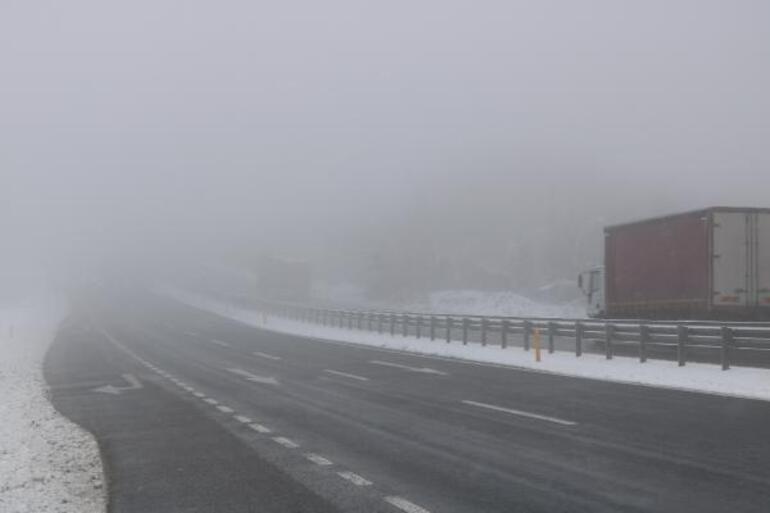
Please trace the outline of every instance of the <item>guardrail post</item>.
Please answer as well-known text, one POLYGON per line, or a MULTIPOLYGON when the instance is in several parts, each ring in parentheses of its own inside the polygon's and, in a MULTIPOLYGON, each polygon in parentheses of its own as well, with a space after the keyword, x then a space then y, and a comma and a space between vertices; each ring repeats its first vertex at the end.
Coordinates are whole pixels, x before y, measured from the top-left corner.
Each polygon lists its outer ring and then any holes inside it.
POLYGON ((377 315, 377 330, 378 334, 382 334, 383 328, 383 320, 384 314, 380 313, 378 314, 377 315))
POLYGON ((354 321, 354 314, 353 312, 349 312, 348 315, 348 329, 352 330, 353 329, 354 321))
POLYGON ((463 345, 467 345, 468 342, 469 320, 468 318, 464 317, 462 321, 463 335, 462 339, 463 345))
POLYGON ((453 324, 453 319, 451 316, 447 316, 446 319, 446 343, 450 343, 451 341, 452 330, 453 324))
POLYGON ((645 363, 647 360, 647 354, 648 344, 650 340, 650 329, 648 325, 640 325, 640 338, 639 355, 640 363, 645 363))
POLYGON ((523 347, 525 351, 530 351, 530 339, 531 325, 530 321, 526 320, 523 323, 523 347))
POLYGON ((722 366, 722 370, 729 370, 730 366, 730 354, 734 341, 734 333, 732 329, 725 326, 724 325, 721 329, 722 346, 721 359, 722 366))
POLYGON ((403 337, 407 337, 408 335, 408 315, 403 313, 402 318, 402 333, 403 337))
POLYGON ((435 316, 431 315, 430 318, 430 337, 431 341, 435 341, 435 333, 436 321, 435 316))
POLYGON ((370 311, 366 314, 367 320, 367 330, 369 331, 373 331, 373 315, 370 311))
POLYGON ((575 351, 576 357, 582 356, 583 348, 583 326, 580 321, 576 321, 575 326, 575 351))
POLYGON ((357 317, 356 327, 359 331, 363 329, 363 323, 364 313, 362 312, 358 312, 357 317))
POLYGON ((486 346, 487 344, 487 321, 486 317, 482 317, 481 320, 481 340, 482 346, 486 346))
POLYGON ((677 352, 678 366, 685 366, 686 360, 686 345, 688 338, 688 327, 683 325, 677 325, 677 352))
POLYGON ((416 333, 416 338, 419 339, 421 338, 422 326, 422 315, 417 315, 416 320, 416 327, 415 325, 416 333))
POLYGON ((554 342, 556 327, 555 323, 552 321, 548 323, 548 350, 549 354, 554 353, 554 342))
POLYGON ((395 329, 396 321, 395 314, 391 313, 390 316, 390 334, 391 336, 395 336, 395 329))
POLYGON ((507 319, 503 319, 501 325, 501 348, 503 349, 507 348, 507 337, 509 329, 509 322, 507 319))
POLYGON ((614 325, 607 323, 605 325, 605 356, 608 360, 613 358, 613 345, 614 325))

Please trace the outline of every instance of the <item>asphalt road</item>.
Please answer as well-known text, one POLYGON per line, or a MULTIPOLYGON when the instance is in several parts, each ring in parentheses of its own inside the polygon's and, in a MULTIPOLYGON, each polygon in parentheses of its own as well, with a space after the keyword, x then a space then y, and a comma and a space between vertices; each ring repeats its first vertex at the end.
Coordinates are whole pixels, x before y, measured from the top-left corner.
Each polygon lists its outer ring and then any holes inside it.
POLYGON ((46 375, 56 407, 97 436, 107 469, 111 512, 381 511, 397 513, 444 512, 767 512, 770 508, 770 403, 555 376, 535 372, 432 358, 346 344, 336 344, 261 331, 153 296, 104 296, 89 299, 61 332, 46 360, 46 375))

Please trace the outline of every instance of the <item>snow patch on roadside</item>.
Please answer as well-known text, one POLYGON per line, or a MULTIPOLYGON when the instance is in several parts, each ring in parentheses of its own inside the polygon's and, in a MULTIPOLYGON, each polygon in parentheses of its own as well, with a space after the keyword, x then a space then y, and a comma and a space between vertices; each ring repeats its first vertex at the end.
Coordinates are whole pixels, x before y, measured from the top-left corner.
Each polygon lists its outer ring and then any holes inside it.
POLYGON ((722 371, 718 365, 689 363, 684 367, 678 367, 676 362, 649 360, 642 365, 636 358, 615 356, 611 361, 600 355, 584 353, 580 358, 568 352, 543 353, 541 362, 534 362, 533 354, 515 346, 504 350, 497 346, 484 347, 474 342, 466 346, 454 341, 450 345, 441 340, 430 340, 338 328, 283 319, 197 295, 166 289, 162 294, 193 307, 250 325, 271 331, 327 341, 351 343, 420 354, 528 369, 534 371, 577 377, 761 400, 770 400, 770 369, 735 367, 728 371, 722 371))
POLYGON ((0 510, 4 513, 97 513, 105 510, 105 504, 101 463, 96 443, 90 435, 59 414, 48 401, 45 382, 42 373, 42 361, 60 322, 67 313, 65 302, 48 294, 40 294, 17 307, 0 309, 0 420, 0 510))

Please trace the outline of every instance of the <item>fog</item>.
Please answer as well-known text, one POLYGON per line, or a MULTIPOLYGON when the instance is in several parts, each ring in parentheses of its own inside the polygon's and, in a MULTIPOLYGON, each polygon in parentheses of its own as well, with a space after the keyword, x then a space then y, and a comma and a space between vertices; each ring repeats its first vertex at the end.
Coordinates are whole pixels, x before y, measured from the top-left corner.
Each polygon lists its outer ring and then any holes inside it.
POLYGON ((5 0, 0 6, 0 216, 5 276, 36 266, 72 276, 128 267, 155 271, 203 261, 245 266, 265 254, 308 261, 317 281, 356 283, 373 296, 406 296, 440 288, 519 289, 571 278, 579 270, 600 261, 603 225, 711 205, 767 206, 770 183, 770 4, 763 1, 564 1, 214 2, 167 0, 37 2, 5 0))

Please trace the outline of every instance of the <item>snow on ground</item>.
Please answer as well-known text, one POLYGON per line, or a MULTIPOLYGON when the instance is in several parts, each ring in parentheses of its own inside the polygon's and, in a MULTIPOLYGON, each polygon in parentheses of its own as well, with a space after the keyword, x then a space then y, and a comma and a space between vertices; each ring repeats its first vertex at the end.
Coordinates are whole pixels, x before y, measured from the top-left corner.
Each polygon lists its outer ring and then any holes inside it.
POLYGON ((561 317, 576 318, 585 316, 585 305, 572 303, 558 304, 552 304, 537 302, 514 292, 493 292, 470 290, 447 290, 432 293, 429 297, 429 311, 440 313, 474 315, 527 317, 561 317))
POLYGON ((770 370, 734 367, 728 371, 722 371, 720 365, 689 363, 684 367, 678 367, 676 362, 649 360, 642 365, 636 358, 617 357, 607 361, 602 355, 584 354, 579 359, 573 353, 557 352, 552 355, 543 350, 541 362, 534 362, 534 351, 526 352, 522 348, 512 347, 504 350, 497 346, 483 347, 475 342, 464 346, 458 342, 447 344, 443 341, 406 337, 330 327, 294 321, 268 315, 209 298, 180 291, 166 289, 163 294, 194 307, 264 329, 326 341, 344 342, 447 358, 522 368, 540 372, 697 392, 764 400, 770 400, 770 370))
POLYGON ((11 308, 0 308, 0 420, 0 511, 4 513, 95 513, 104 511, 105 507, 101 462, 96 443, 90 435, 57 413, 46 397, 46 387, 42 374, 42 360, 59 324, 66 313, 64 302, 46 294, 39 294, 22 305, 11 308))
POLYGON ((542 287, 531 293, 540 297, 533 299, 524 294, 511 291, 491 291, 464 289, 454 289, 434 291, 423 301, 399 302, 384 302, 367 300, 363 289, 349 284, 342 284, 331 286, 316 292, 316 302, 322 305, 353 309, 388 310, 450 314, 526 317, 550 317, 581 318, 586 316, 585 303, 582 298, 572 301, 547 301, 549 287, 565 287, 561 282, 542 287))

